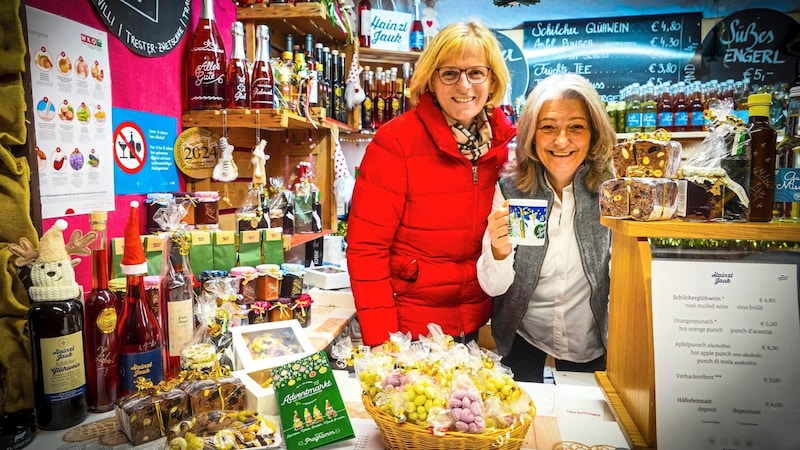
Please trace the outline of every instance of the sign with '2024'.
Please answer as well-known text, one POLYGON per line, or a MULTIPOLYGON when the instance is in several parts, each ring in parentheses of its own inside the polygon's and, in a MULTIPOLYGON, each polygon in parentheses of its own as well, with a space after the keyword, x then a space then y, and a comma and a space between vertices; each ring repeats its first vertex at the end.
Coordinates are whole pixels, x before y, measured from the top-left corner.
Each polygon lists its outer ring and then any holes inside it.
POLYGON ((381 50, 409 51, 410 47, 410 28, 412 20, 411 14, 387 10, 380 10, 374 9, 371 13, 371 48, 381 50))

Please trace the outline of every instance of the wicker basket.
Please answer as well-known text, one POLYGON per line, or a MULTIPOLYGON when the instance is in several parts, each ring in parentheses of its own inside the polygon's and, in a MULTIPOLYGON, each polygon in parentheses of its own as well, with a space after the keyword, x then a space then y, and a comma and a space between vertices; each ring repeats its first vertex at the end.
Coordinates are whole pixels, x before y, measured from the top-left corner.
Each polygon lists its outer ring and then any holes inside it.
POLYGON ((367 393, 362 393, 362 401, 365 406, 366 410, 376 423, 381 433, 382 439, 386 450, 485 450, 501 449, 506 450, 520 450, 536 411, 531 403, 531 419, 522 424, 517 424, 509 429, 477 434, 454 432, 446 432, 444 436, 434 436, 429 429, 410 423, 397 423, 392 417, 375 406, 367 393))

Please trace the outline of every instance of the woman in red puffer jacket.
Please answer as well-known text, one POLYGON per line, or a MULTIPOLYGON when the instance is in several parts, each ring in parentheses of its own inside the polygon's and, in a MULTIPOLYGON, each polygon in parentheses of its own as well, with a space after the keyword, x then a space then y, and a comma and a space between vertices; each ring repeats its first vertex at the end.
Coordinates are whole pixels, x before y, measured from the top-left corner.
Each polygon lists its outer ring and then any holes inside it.
POLYGON ((498 108, 509 82, 509 74, 499 45, 492 31, 478 21, 452 24, 442 29, 421 55, 411 81, 411 101, 417 107, 382 126, 366 149, 355 185, 348 221, 347 244, 347 263, 364 344, 373 346, 385 342, 393 332, 410 332, 413 339, 429 334, 428 323, 439 324, 445 333, 465 341, 477 339, 478 330, 491 316, 492 299, 483 292, 477 280, 476 265, 496 183, 508 156, 508 144, 517 132, 507 116, 498 108))

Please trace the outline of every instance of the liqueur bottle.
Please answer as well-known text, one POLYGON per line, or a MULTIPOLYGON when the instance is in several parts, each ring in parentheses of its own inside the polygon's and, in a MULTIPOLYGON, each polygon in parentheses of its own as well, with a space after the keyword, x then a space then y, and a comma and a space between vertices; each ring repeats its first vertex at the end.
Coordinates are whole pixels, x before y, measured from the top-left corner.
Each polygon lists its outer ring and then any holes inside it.
POLYGON ((147 265, 142 244, 139 238, 138 213, 138 201, 131 202, 130 215, 125 229, 123 258, 120 265, 121 271, 126 277, 126 293, 117 326, 120 378, 120 387, 119 396, 122 397, 137 390, 136 383, 140 376, 156 385, 164 379, 162 344, 161 334, 157 320, 150 307, 146 295, 144 277, 147 272, 147 265))
POLYGON ((689 131, 689 121, 690 111, 686 96, 686 92, 685 83, 681 81, 677 83, 675 90, 675 94, 673 98, 674 103, 673 107, 674 113, 674 130, 678 132, 689 131))
POLYGON ((795 86, 790 89, 788 98, 786 128, 784 137, 776 147, 778 160, 775 192, 776 208, 782 221, 800 222, 800 86, 795 86))
POLYGON ((692 83, 691 90, 691 96, 689 102, 689 131, 702 131, 705 127, 704 109, 705 108, 702 96, 701 84, 698 80, 692 83))
POLYGON ((30 278, 34 282, 29 291, 32 304, 28 312, 28 325, 31 343, 33 376, 34 404, 38 427, 47 430, 56 430, 71 427, 83 421, 88 416, 85 357, 84 352, 84 314, 80 288, 75 281, 74 272, 67 249, 63 241, 62 232, 67 226, 66 221, 60 220, 41 238, 39 249, 32 264, 30 278))
POLYGON ((165 355, 165 365, 164 370, 165 378, 170 379, 176 377, 180 372, 180 353, 183 347, 192 340, 194 329, 194 304, 193 275, 190 268, 188 258, 190 237, 187 229, 183 228, 172 232, 170 237, 166 239, 163 251, 162 274, 159 290, 159 299, 161 323, 161 332, 164 337, 165 355))
POLYGON ((397 94, 397 83, 397 68, 393 67, 390 72, 390 81, 388 103, 388 121, 400 115, 401 113, 401 103, 400 98, 397 94))
POLYGON ((422 22, 420 19, 419 10, 419 0, 414 0, 414 19, 411 26, 409 42, 411 51, 421 52, 424 48, 425 42, 424 32, 422 22))
POLYGON ((198 25, 193 38, 189 53, 187 70, 188 106, 190 110, 219 109, 225 107, 225 72, 227 68, 226 54, 222 40, 215 20, 213 0, 204 0, 198 25))
POLYGON ((750 174, 749 197, 750 207, 749 220, 755 222, 768 222, 772 220, 775 182, 775 165, 777 134, 770 124, 769 110, 772 99, 771 93, 751 94, 748 99, 749 111, 750 141, 750 174))
POLYGON ((274 83, 273 72, 269 56, 270 41, 269 28, 265 25, 258 25, 256 28, 256 55, 251 77, 251 107, 255 109, 270 109, 274 108, 274 83))
POLYGON ((371 4, 370 0, 360 0, 358 6, 358 21, 359 43, 360 47, 365 48, 369 48, 371 45, 371 4))
POLYGON ((361 117, 362 129, 370 131, 375 131, 373 110, 374 106, 374 72, 370 70, 365 70, 364 73, 363 90, 365 94, 365 98, 362 104, 361 111, 362 115, 361 117))
POLYGON ((345 97, 345 80, 347 75, 346 68, 346 56, 344 52, 340 52, 338 60, 338 64, 337 85, 334 86, 335 92, 335 97, 340 104, 336 107, 339 112, 337 119, 338 120, 343 123, 348 123, 348 112, 345 97))
POLYGON ((634 83, 629 88, 630 90, 625 113, 626 121, 625 132, 630 133, 636 133, 642 131, 642 107, 641 102, 640 87, 638 83, 634 83))
POLYGON ((305 34, 305 59, 306 69, 309 75, 305 90, 307 97, 309 107, 316 107, 318 104, 318 90, 317 65, 315 55, 315 47, 313 34, 305 34))
POLYGON ((321 91, 322 100, 325 104, 326 112, 326 116, 333 119, 332 89, 331 79, 332 71, 332 55, 329 47, 323 47, 323 57, 322 61, 323 65, 323 85, 321 91))
POLYGON ((655 97, 655 86, 649 82, 642 88, 643 94, 641 121, 641 126, 643 131, 648 132, 652 132, 656 130, 657 124, 657 107, 655 97))
POLYGON ((386 119, 386 109, 385 86, 385 75, 382 67, 377 67, 375 77, 374 113, 373 113, 375 128, 376 129, 385 123, 386 119))
POLYGON ((339 54, 338 50, 331 50, 331 58, 330 62, 331 68, 331 74, 330 83, 331 89, 330 94, 331 112, 330 117, 336 120, 340 120, 341 114, 340 109, 342 105, 342 89, 339 80, 339 54))
POLYGON ((231 32, 233 37, 233 49, 226 73, 227 90, 226 93, 227 100, 226 104, 228 109, 245 108, 250 108, 250 81, 244 47, 244 26, 242 22, 238 21, 233 23, 231 32))
POLYGON ((657 107, 657 127, 662 128, 670 132, 674 131, 674 118, 672 104, 671 91, 672 87, 670 82, 665 82, 662 86, 662 90, 658 98, 657 107))
POLYGON ((91 230, 98 234, 92 245, 92 290, 85 299, 85 337, 87 384, 87 397, 89 412, 104 412, 113 409, 119 385, 118 355, 116 330, 119 301, 115 294, 109 290, 109 259, 106 228, 107 216, 106 211, 94 211, 89 215, 91 230))
POLYGON ((403 112, 409 111, 411 109, 410 92, 411 78, 413 74, 413 69, 410 62, 404 62, 403 65, 403 112))
POLYGON ((315 62, 317 91, 316 95, 317 99, 317 106, 326 110, 327 100, 325 93, 324 78, 324 48, 322 43, 315 43, 314 48, 314 60, 315 62))

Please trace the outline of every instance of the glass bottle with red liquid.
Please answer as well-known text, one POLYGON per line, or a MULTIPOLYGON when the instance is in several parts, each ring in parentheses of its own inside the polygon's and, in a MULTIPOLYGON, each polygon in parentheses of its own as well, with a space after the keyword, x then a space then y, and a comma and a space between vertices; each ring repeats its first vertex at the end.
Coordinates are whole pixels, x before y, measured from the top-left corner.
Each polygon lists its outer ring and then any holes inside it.
POLYGON ((685 83, 681 81, 677 83, 673 99, 674 103, 673 107, 674 113, 674 131, 679 132, 689 131, 690 121, 690 110, 686 95, 686 90, 685 83))
POLYGON ((92 245, 92 289, 85 299, 85 339, 87 378, 87 399, 89 412, 104 412, 113 409, 119 386, 118 354, 116 329, 118 318, 119 300, 109 288, 109 254, 106 227, 108 214, 104 211, 92 211, 89 216, 91 228, 97 235, 92 245))
POLYGON ((270 38, 268 25, 258 25, 256 28, 256 55, 251 77, 251 107, 255 109, 274 109, 274 75, 270 61, 269 52, 270 38))
POLYGON ((141 377, 155 385, 164 380, 162 339, 158 322, 148 302, 144 279, 147 269, 147 265, 142 244, 139 238, 138 211, 138 202, 132 201, 128 224, 125 231, 123 259, 120 266, 122 272, 126 277, 126 294, 117 325, 117 330, 120 376, 119 396, 122 397, 137 390, 137 379, 141 377))
POLYGON ((358 6, 358 21, 359 43, 360 47, 365 48, 369 48, 371 45, 371 4, 370 0, 360 0, 358 6))
POLYGON ((705 127, 705 120, 704 115, 705 105, 703 99, 701 83, 698 81, 694 81, 691 86, 691 95, 689 101, 689 124, 688 131, 702 131, 705 127))
POLYGON ((164 337, 165 353, 165 377, 168 379, 176 377, 181 371, 180 362, 180 353, 183 347, 192 340, 194 328, 194 304, 193 275, 190 268, 188 257, 190 237, 188 230, 184 227, 172 232, 170 237, 166 239, 163 250, 162 275, 159 290, 160 297, 159 301, 162 333, 164 337))
POLYGON ((671 91, 672 87, 670 82, 666 82, 662 84, 661 89, 656 106, 657 108, 657 127, 662 128, 670 132, 674 131, 674 117, 672 105, 672 98, 671 91))
POLYGON ((425 39, 422 21, 420 20, 419 9, 419 0, 414 0, 414 19, 411 26, 409 42, 411 51, 421 52, 425 46, 425 39))
POLYGON ((227 67, 226 52, 215 20, 213 0, 204 0, 199 21, 189 51, 186 72, 187 78, 188 104, 189 110, 222 109, 226 104, 225 91, 226 87, 225 74, 227 67))
POLYGON ((230 109, 243 108, 250 108, 250 81, 244 47, 244 26, 242 22, 237 21, 232 24, 233 49, 226 73, 226 107, 230 109))
POLYGON ((511 86, 508 86, 501 105, 499 107, 511 121, 515 123, 516 121, 516 116, 514 108, 511 99, 511 86))

